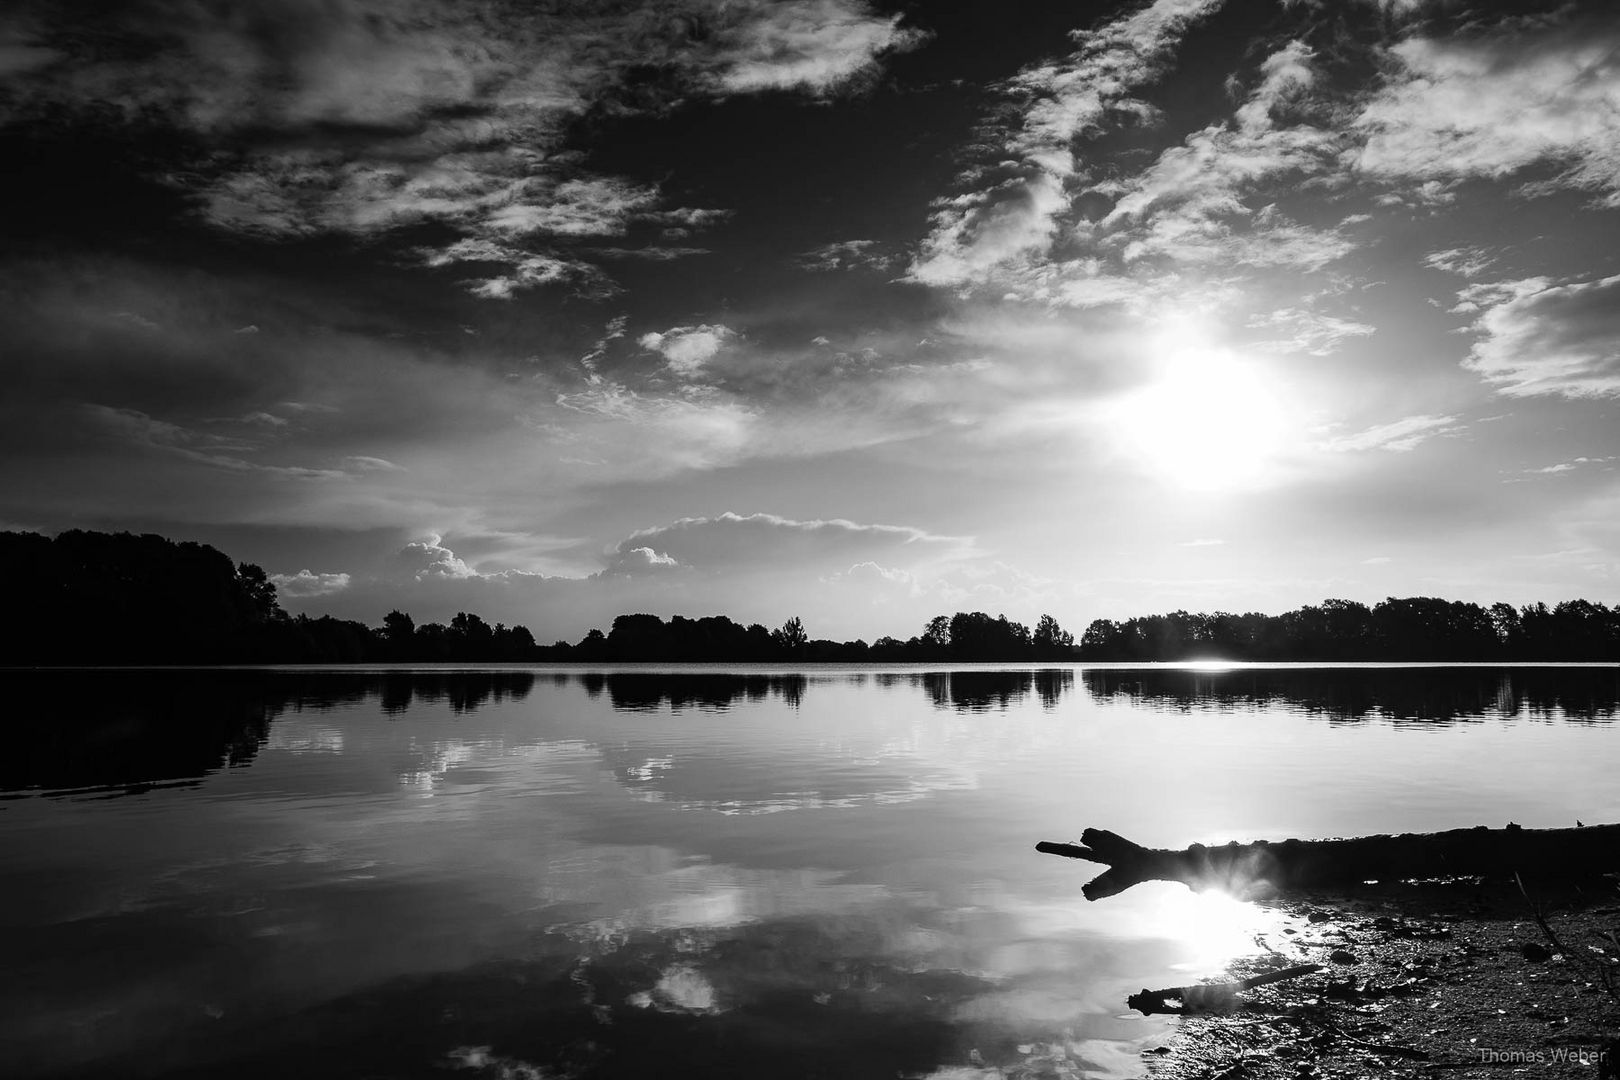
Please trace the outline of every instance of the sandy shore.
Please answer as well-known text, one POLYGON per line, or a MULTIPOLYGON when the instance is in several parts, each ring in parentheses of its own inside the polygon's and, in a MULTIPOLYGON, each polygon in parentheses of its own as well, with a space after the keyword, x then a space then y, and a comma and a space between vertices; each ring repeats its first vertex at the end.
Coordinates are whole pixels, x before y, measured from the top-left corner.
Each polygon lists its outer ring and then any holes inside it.
POLYGON ((1578 1077, 1594 1080, 1620 1076, 1620 907, 1620 892, 1611 878, 1579 886, 1529 887, 1529 901, 1514 883, 1368 886, 1351 895, 1298 897, 1274 906, 1298 918, 1296 928, 1256 943, 1261 951, 1234 964, 1225 978, 1236 979, 1306 962, 1323 965, 1313 974, 1241 992, 1234 1008, 1220 1014, 1187 1014, 1172 1041, 1146 1055, 1145 1075, 1163 1080, 1307 1080, 1318 1077, 1578 1077), (1535 920, 1538 909, 1557 945, 1535 920))

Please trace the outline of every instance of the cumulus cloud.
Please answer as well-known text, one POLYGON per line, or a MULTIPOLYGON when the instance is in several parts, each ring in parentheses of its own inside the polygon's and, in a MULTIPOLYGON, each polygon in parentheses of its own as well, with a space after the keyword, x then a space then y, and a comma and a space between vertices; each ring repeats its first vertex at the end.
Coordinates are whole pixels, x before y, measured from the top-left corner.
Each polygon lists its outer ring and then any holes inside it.
POLYGON ((664 332, 648 333, 637 339, 642 348, 662 355, 673 372, 684 377, 694 377, 731 340, 737 336, 733 330, 721 324, 705 325, 676 327, 664 332))
POLYGON ((270 579, 284 598, 304 599, 328 595, 347 589, 352 581, 349 573, 318 573, 304 569, 292 575, 280 574, 270 575, 270 579))
POLYGON ((1019 123, 1005 134, 994 163, 963 177, 967 192, 938 201, 932 219, 932 226, 908 272, 908 278, 921 284, 955 286, 983 283, 1004 263, 1044 252, 1057 232, 1058 217, 1069 205, 1066 185, 1079 174, 1071 145, 1079 136, 1097 132, 1111 115, 1142 115, 1147 108, 1130 95, 1163 74, 1175 47, 1192 25, 1218 8, 1222 0, 1159 0, 1095 30, 1076 33, 1077 49, 1062 61, 1028 68, 1000 88, 1023 105, 1019 123))
POLYGON ((395 555, 392 569, 395 574, 421 581, 432 579, 467 579, 477 576, 477 572, 444 544, 440 534, 429 534, 421 540, 408 543, 395 555))
POLYGON ((1556 284, 1542 277, 1475 287, 1465 290, 1459 310, 1480 312, 1472 328, 1480 336, 1463 365, 1496 385, 1500 392, 1512 396, 1557 395, 1570 398, 1620 396, 1620 279, 1619 275, 1583 283, 1556 284))
POLYGON ((608 565, 602 573, 608 575, 625 575, 629 576, 673 570, 681 566, 679 561, 667 555, 659 553, 649 546, 638 546, 626 548, 621 545, 620 549, 613 552, 608 565))
POLYGON ((1412 450, 1422 443, 1434 437, 1453 434, 1461 430, 1456 417, 1451 415, 1425 415, 1409 416, 1351 434, 1334 437, 1323 442, 1320 449, 1335 453, 1378 451, 1404 453, 1412 450))
POLYGON ((1366 105, 1354 123, 1367 139, 1358 164, 1363 173, 1387 179, 1442 183, 1477 177, 1501 178, 1546 162, 1560 171, 1530 191, 1570 188, 1595 192, 1603 204, 1620 207, 1620 25, 1613 19, 1560 19, 1510 22, 1487 31, 1449 38, 1411 37, 1389 51, 1398 70, 1366 105))

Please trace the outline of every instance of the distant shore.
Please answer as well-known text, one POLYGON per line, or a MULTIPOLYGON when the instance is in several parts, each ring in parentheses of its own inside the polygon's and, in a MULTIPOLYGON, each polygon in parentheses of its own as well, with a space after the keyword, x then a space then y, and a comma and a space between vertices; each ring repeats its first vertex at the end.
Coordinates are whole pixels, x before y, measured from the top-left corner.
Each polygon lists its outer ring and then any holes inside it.
POLYGON ((1094 619, 1078 639, 1047 613, 1031 627, 1002 615, 969 610, 930 618, 914 636, 838 641, 814 637, 796 615, 774 629, 717 615, 695 618, 638 613, 616 616, 607 631, 592 629, 576 642, 538 643, 526 626, 490 623, 476 613, 458 612, 446 623, 418 623, 407 612, 389 611, 378 626, 328 616, 291 615, 282 608, 276 584, 259 565, 235 562, 211 546, 146 535, 71 530, 54 536, 0 531, 0 556, 15 572, 0 626, 0 662, 11 666, 440 663, 550 663, 594 665, 624 663, 932 664, 1377 662, 1382 663, 1473 663, 1620 662, 1620 607, 1584 600, 1513 607, 1418 597, 1387 599, 1373 606, 1335 598, 1277 615, 1174 612, 1119 621, 1094 619))

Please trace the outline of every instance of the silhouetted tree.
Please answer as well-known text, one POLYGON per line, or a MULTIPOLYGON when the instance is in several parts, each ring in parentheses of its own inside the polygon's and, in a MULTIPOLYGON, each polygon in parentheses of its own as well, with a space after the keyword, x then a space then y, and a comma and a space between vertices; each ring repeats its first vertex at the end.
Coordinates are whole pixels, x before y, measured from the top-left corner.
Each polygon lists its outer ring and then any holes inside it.
POLYGON ((1620 610, 1586 600, 1566 601, 1551 609, 1539 602, 1516 611, 1508 604, 1480 605, 1429 597, 1387 598, 1372 608, 1352 601, 1330 600, 1271 617, 1257 613, 1200 615, 1178 612, 1119 621, 1095 620, 1081 637, 1080 654, 1086 660, 1180 660, 1209 656, 1240 660, 1620 660, 1620 610))
POLYGON ((772 633, 773 643, 781 650, 790 655, 801 653, 808 642, 808 636, 799 617, 795 616, 787 620, 782 627, 772 633))
POLYGON ((1074 644, 1073 635, 1061 627, 1053 616, 1044 613, 1038 622, 1032 637, 1032 642, 1037 658, 1048 659, 1066 658, 1072 655, 1074 644))

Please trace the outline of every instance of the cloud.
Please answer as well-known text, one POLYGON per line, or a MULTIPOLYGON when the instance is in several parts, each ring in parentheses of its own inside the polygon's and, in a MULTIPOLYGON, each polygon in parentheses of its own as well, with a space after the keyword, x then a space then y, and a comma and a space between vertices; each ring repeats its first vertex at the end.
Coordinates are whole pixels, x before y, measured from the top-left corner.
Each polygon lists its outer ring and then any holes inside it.
POLYGON ((345 458, 344 462, 352 468, 362 471, 403 471, 402 467, 388 460, 372 456, 358 455, 352 455, 345 458))
POLYGON ((1062 61, 1028 68, 1000 87, 1003 93, 1023 104, 1019 124, 1003 134, 992 163, 963 176, 966 192, 937 202, 930 229, 909 269, 907 279, 926 285, 955 286, 984 283, 1004 264, 1044 253, 1057 232, 1059 215, 1070 206, 1066 186, 1078 173, 1072 145, 1077 138, 1100 131, 1109 116, 1143 115, 1147 108, 1129 95, 1136 89, 1159 78, 1166 71, 1173 49, 1192 25, 1221 6, 1222 0, 1157 0, 1149 6, 1091 31, 1076 32, 1077 49, 1062 61))
POLYGON ((1353 122, 1367 140, 1357 163, 1364 174, 1385 179, 1444 183, 1471 178, 1502 178, 1545 163, 1559 170, 1554 177, 1528 188, 1532 193, 1560 188, 1593 191, 1606 206, 1620 206, 1620 45, 1620 25, 1611 19, 1567 17, 1510 21, 1490 30, 1449 38, 1412 37, 1388 50, 1397 70, 1353 122))
POLYGON ((573 422, 562 421, 567 446, 583 460, 597 460, 644 480, 687 469, 709 469, 733 464, 757 452, 791 449, 780 442, 763 447, 764 412, 723 392, 687 387, 677 394, 641 393, 601 378, 582 390, 557 395, 556 406, 566 416, 572 414, 573 422))
POLYGON ((1575 471, 1583 467, 1591 465, 1605 465, 1616 460, 1615 456, 1594 457, 1580 456, 1567 461, 1535 469, 1522 470, 1526 475, 1557 475, 1575 471))
POLYGON ((1194 264, 1218 263, 1315 270, 1346 254, 1354 245, 1337 230, 1313 229, 1288 220, 1272 202, 1255 208, 1247 201, 1259 184, 1291 173, 1307 177, 1333 171, 1342 140, 1336 132, 1306 124, 1280 125, 1275 117, 1309 92, 1316 80, 1312 50, 1294 40, 1269 56, 1261 65, 1262 78, 1228 124, 1213 125, 1187 137, 1183 145, 1166 150, 1142 174, 1116 185, 1119 196, 1112 210, 1098 223, 1095 232, 1121 248, 1127 262, 1153 257, 1194 264))
MULTIPOLYGON (((907 276, 922 284, 998 287, 1006 297, 1080 308, 1115 306, 1140 313, 1168 303, 1209 307, 1222 304, 1235 270, 1315 272, 1344 257, 1357 246, 1343 224, 1326 228, 1297 221, 1281 208, 1303 182, 1339 183, 1346 137, 1334 128, 1301 121, 1305 116, 1331 117, 1332 109, 1318 101, 1317 57, 1302 41, 1288 41, 1260 62, 1258 81, 1227 122, 1211 124, 1160 153, 1146 168, 1097 179, 1076 168, 1067 148, 1074 138, 1096 133, 1110 114, 1150 115, 1148 106, 1124 95, 1124 87, 1156 78, 1190 23, 1215 8, 1217 4, 1160 3, 1120 22, 1148 36, 1117 35, 1095 74, 1112 88, 1111 93, 1082 95, 1065 117, 1079 125, 1071 130, 1036 108, 1062 140, 1039 155, 1040 168, 1025 161, 1009 180, 1004 163, 971 175, 996 181, 939 202, 931 231, 907 276), (1078 209, 1104 201, 1113 207, 1094 221, 1078 209), (1148 52, 1138 55, 1120 43, 1134 39, 1148 52)), ((1011 149, 1036 145, 1027 130, 1007 140, 1011 149)))
MULTIPOLYGON (((446 619, 457 610, 477 611, 488 620, 528 625, 541 640, 576 639, 592 626, 605 628, 616 614, 638 611, 693 615, 723 613, 742 621, 777 625, 789 614, 800 614, 815 635, 850 637, 886 632, 915 633, 929 615, 958 608, 1017 609, 1027 621, 1050 599, 1053 582, 983 558, 969 538, 944 536, 907 526, 727 513, 709 517, 687 517, 629 534, 603 551, 600 571, 557 576, 514 567, 496 569, 458 552, 488 545, 429 533, 352 575, 346 588, 315 592, 320 576, 303 571, 281 575, 293 586, 282 593, 292 607, 373 621, 393 606, 409 611, 421 622, 446 619)), ((514 537, 501 537, 501 550, 513 550, 514 537)))
POLYGON ((1430 253, 1424 257, 1423 262, 1427 266, 1467 278, 1475 278, 1495 264, 1497 258, 1481 247, 1460 247, 1430 253))
POLYGON ((435 533, 427 535, 424 539, 408 543, 395 555, 391 571, 395 575, 421 581, 432 579, 467 579, 479 576, 475 570, 443 544, 441 535, 435 533))
POLYGON ((338 234, 369 238, 401 227, 437 225, 453 234, 442 250, 444 262, 467 261, 461 241, 484 242, 479 259, 509 267, 470 285, 476 295, 499 300, 540 285, 590 286, 598 275, 582 272, 568 251, 571 239, 621 236, 636 225, 698 229, 724 216, 719 210, 668 206, 657 187, 590 172, 564 146, 570 124, 595 105, 621 113, 673 107, 684 97, 792 90, 827 95, 873 69, 881 54, 915 46, 922 36, 858 0, 677 0, 668 4, 494 5, 413 0, 291 0, 272 6, 171 4, 95 12, 44 2, 27 5, 23 29, 0 34, 0 77, 8 77, 9 119, 43 118, 71 109, 98 123, 154 125, 181 133, 194 152, 157 170, 158 178, 192 195, 201 217, 222 230, 269 238, 338 234), (664 74, 656 91, 643 79, 632 93, 626 85, 648 70, 664 74))
POLYGON ((621 545, 620 549, 614 552, 602 574, 613 574, 632 575, 655 573, 675 569, 681 566, 680 562, 672 557, 660 553, 647 545, 625 548, 621 545))
POLYGON ((1247 327, 1269 333, 1259 342, 1266 351, 1321 356, 1330 355, 1347 341, 1372 335, 1376 328, 1372 325, 1299 308, 1283 308, 1249 318, 1247 327))
POLYGON ((881 246, 876 240, 854 240, 831 242, 801 253, 795 258, 798 265, 807 270, 817 272, 845 271, 859 269, 886 270, 893 264, 893 258, 879 250, 881 246))
POLYGON ((472 294, 489 299, 509 299, 518 291, 545 285, 570 281, 595 287, 586 290, 602 294, 612 291, 605 278, 596 268, 577 260, 529 253, 520 248, 494 240, 467 238, 436 249, 427 249, 420 252, 424 266, 442 267, 460 263, 488 264, 504 269, 492 277, 470 279, 463 284, 472 294))
POLYGON ((731 92, 803 89, 824 94, 839 87, 871 68, 881 53, 911 49, 925 40, 920 32, 900 27, 901 16, 878 17, 860 0, 789 0, 763 8, 760 17, 742 20, 718 35, 720 87, 731 92))
POLYGON ((645 334, 637 340, 642 348, 655 352, 663 356, 671 370, 684 377, 694 377, 731 340, 737 336, 733 330, 721 324, 705 325, 677 327, 661 333, 655 332, 645 334))
POLYGON ((162 453, 219 469, 237 472, 255 472, 288 479, 311 480, 335 480, 348 478, 350 474, 343 470, 272 464, 249 460, 240 454, 259 449, 255 445, 228 437, 195 431, 174 423, 158 419, 138 410, 85 402, 81 413, 94 428, 108 436, 133 446, 162 453))
POLYGON ((274 574, 269 577, 284 598, 304 599, 328 595, 347 589, 352 577, 347 573, 317 573, 304 569, 292 575, 274 574))
POLYGON ((1354 434, 1334 437, 1320 444, 1321 449, 1335 453, 1378 451, 1405 453, 1414 449, 1423 442, 1433 437, 1452 434, 1462 429, 1456 424, 1457 416, 1413 415, 1398 420, 1368 428, 1354 434))
POLYGON ((863 524, 841 519, 798 520, 761 512, 744 516, 729 512, 713 517, 691 517, 632 533, 610 552, 609 567, 621 568, 629 554, 643 548, 703 572, 736 572, 748 568, 803 572, 883 559, 891 562, 902 553, 913 563, 948 561, 962 558, 973 550, 970 538, 935 535, 914 527, 879 524, 863 524))
POLYGON ((1197 538, 1179 543, 1178 546, 1185 547, 1197 547, 1216 546, 1225 545, 1225 540, 1217 538, 1197 538))
POLYGON ((1468 288, 1458 309, 1480 311, 1472 329, 1483 337, 1473 347, 1463 366, 1494 384, 1501 393, 1517 397, 1555 395, 1571 398, 1620 396, 1620 275, 1583 283, 1555 284, 1542 277, 1468 288))

